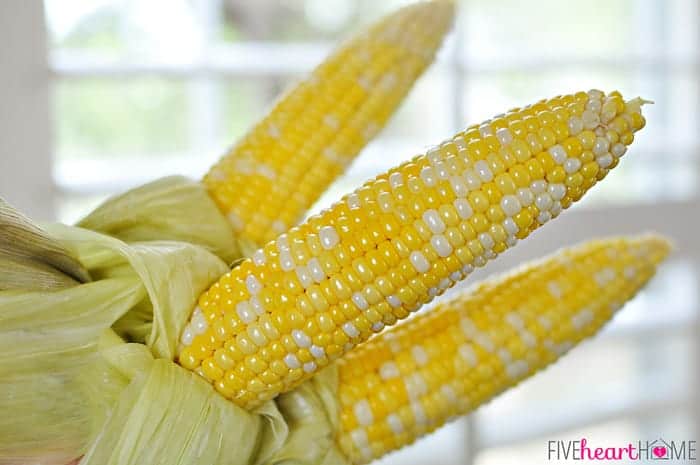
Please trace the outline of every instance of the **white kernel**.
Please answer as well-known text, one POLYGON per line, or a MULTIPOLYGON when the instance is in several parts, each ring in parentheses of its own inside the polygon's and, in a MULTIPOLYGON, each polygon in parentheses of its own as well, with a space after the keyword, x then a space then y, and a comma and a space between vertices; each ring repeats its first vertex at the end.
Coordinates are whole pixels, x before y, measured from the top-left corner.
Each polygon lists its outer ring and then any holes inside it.
POLYGON ((338 129, 339 125, 339 121, 337 117, 334 115, 330 114, 326 114, 323 119, 324 124, 332 128, 333 129, 338 129))
POLYGON ((430 268, 430 264, 423 254, 419 251, 413 251, 410 255, 410 261, 413 266, 418 272, 423 273, 427 272, 430 268))
POLYGON ((297 345, 301 348, 306 348, 311 346, 311 340, 309 336, 301 330, 296 329, 292 331, 292 337, 297 345))
POLYGON ((486 259, 482 256, 478 256, 474 258, 473 262, 474 266, 479 267, 483 267, 486 263, 486 259))
POLYGON ((432 167, 426 166, 421 171, 420 176, 423 182, 427 187, 432 187, 437 183, 436 176, 432 167))
POLYGON ((509 351, 505 348, 499 348, 497 351, 497 355, 505 365, 512 361, 512 357, 509 351))
POLYGON ((508 247, 512 247, 516 245, 518 241, 518 240, 516 237, 512 236, 508 236, 505 242, 508 247))
POLYGON ((361 450, 369 450, 370 458, 372 453, 369 445, 369 441, 365 430, 361 428, 357 428, 351 432, 351 437, 356 447, 361 450))
POLYGON ((439 289, 444 290, 448 289, 452 284, 452 283, 449 278, 443 278, 438 284, 439 289))
POLYGON ((472 170, 467 169, 462 174, 469 189, 471 191, 478 189, 481 185, 481 180, 477 174, 472 170))
POLYGON ((478 358, 473 348, 470 344, 463 344, 458 348, 458 352, 460 356, 469 366, 474 367, 478 364, 478 358))
POLYGON ((478 160, 474 165, 474 169, 480 179, 484 182, 489 182, 493 179, 493 175, 489 167, 487 162, 483 160, 478 160))
POLYGON ((440 149, 437 145, 428 149, 426 156, 431 165, 435 166, 434 165, 440 162, 442 158, 440 153, 440 149))
POLYGON ((423 377, 420 373, 414 373, 407 376, 404 381, 407 393, 409 398, 414 400, 419 398, 427 393, 427 386, 423 377))
POLYGON ((364 399, 357 402, 353 407, 354 414, 357 419, 359 424, 363 426, 367 426, 371 425, 374 421, 373 415, 369 404, 367 400, 364 399))
POLYGON ((297 266, 295 270, 298 278, 302 286, 306 289, 310 287, 310 286, 314 284, 314 280, 311 274, 306 266, 301 265, 297 266))
POLYGON ((316 345, 312 345, 309 349, 310 353, 316 358, 321 358, 325 356, 325 352, 324 348, 321 347, 316 345))
POLYGON ((453 252, 453 248, 445 236, 439 234, 431 237, 431 246, 439 256, 444 258, 449 256, 453 252))
POLYGON ((576 329, 580 330, 593 321, 595 315, 588 309, 583 309, 578 313, 571 317, 572 326, 576 329))
POLYGON ((541 327, 546 330, 550 330, 552 326, 551 321, 545 316, 538 316, 538 321, 541 327))
POLYGON ((313 258, 307 263, 307 267, 312 277, 317 283, 321 283, 326 277, 326 274, 317 258, 313 258))
POLYGON ((558 283, 554 281, 550 281, 547 285, 548 290, 550 294, 554 297, 558 299, 561 299, 563 295, 563 292, 561 288, 558 283))
POLYGON ((346 203, 349 208, 352 209, 356 209, 360 208, 361 204, 360 199, 358 195, 354 193, 347 195, 346 199, 346 203))
POLYGON ((363 295, 359 292, 356 292, 352 294, 352 298, 351 298, 356 307, 361 310, 365 310, 369 308, 369 304, 363 295))
POLYGON ((444 180, 448 179, 449 175, 449 173, 445 164, 443 161, 440 161, 435 164, 435 171, 437 174, 438 179, 443 180, 444 180))
POLYGON ((602 168, 607 168, 612 165, 613 161, 613 156, 608 153, 605 154, 596 158, 596 161, 598 165, 602 168))
POLYGON ((603 155, 607 153, 610 147, 610 143, 606 138, 602 137, 596 138, 592 151, 596 155, 603 155))
POLYGON ((342 325, 342 329, 345 334, 349 337, 356 337, 360 334, 356 327, 351 322, 347 322, 342 325))
POLYGON ((236 310, 237 314, 242 322, 246 324, 249 324, 256 320, 257 316, 251 308, 247 301, 237 303, 236 310))
POLYGON ((623 273, 626 279, 631 280, 635 278, 637 274, 637 269, 633 266, 628 266, 625 268, 623 273))
POLYGON ((519 330, 524 328, 525 326, 524 322, 521 316, 513 312, 509 312, 504 316, 505 321, 509 324, 514 328, 519 330))
POLYGON ((288 235, 286 233, 281 235, 276 239, 275 243, 277 248, 280 252, 284 251, 288 251, 290 250, 289 241, 288 235))
POLYGON ((300 368, 301 365, 298 359, 295 354, 288 354, 284 357, 284 361, 287 366, 291 369, 295 369, 300 368))
POLYGON ((583 123, 581 119, 575 116, 573 116, 569 119, 568 124, 568 126, 570 134, 570 135, 574 136, 580 133, 584 128, 584 127, 583 123))
POLYGON ((590 99, 596 100, 600 100, 604 97, 604 93, 601 91, 597 89, 592 89, 587 92, 587 94, 590 99))
POLYGON ((550 210, 550 214, 551 214, 553 218, 558 216, 562 211, 562 207, 561 202, 557 201, 554 201, 550 210))
POLYGON ((390 413, 386 418, 387 423, 394 434, 399 435, 404 432, 404 428, 401 420, 399 416, 394 413, 390 413))
POLYGON ((197 306, 191 319, 191 327, 194 334, 196 335, 204 333, 208 327, 208 324, 206 318, 200 309, 197 306))
POLYGON ((507 233, 513 235, 515 235, 519 230, 519 228, 515 222, 512 218, 506 218, 503 222, 503 226, 507 233))
POLYGON ((466 199, 459 198, 452 202, 460 218, 465 220, 470 218, 474 214, 470 204, 466 199))
POLYGON ((435 234, 440 234, 444 232, 446 228, 444 223, 440 217, 439 213, 433 209, 429 209, 423 213, 422 218, 430 230, 435 234))
POLYGON ((417 401, 411 403, 411 409, 413 413, 416 425, 419 427, 425 427, 428 423, 428 419, 421 403, 417 401))
POLYGON ((548 211, 543 211, 538 214, 537 219, 538 223, 540 224, 544 224, 550 220, 551 220, 552 216, 551 215, 548 211))
POLYGON ((387 302, 394 308, 402 307, 401 306, 402 304, 400 300, 397 296, 393 295, 390 295, 386 297, 387 302))
POLYGON ((517 191, 517 196, 522 206, 528 206, 532 204, 534 200, 534 196, 532 190, 527 188, 519 188, 517 191))
POLYGON ((538 180, 531 182, 530 189, 532 190, 533 194, 538 194, 546 191, 548 183, 546 181, 542 180, 538 180))
POLYGON ((392 209, 392 201, 391 194, 387 192, 381 192, 377 197, 378 204, 381 210, 386 213, 390 212, 392 209))
POLYGON ((385 326, 383 322, 379 321, 372 324, 371 328, 373 332, 380 332, 385 326))
POLYGON ((249 293, 252 295, 259 293, 262 288, 262 286, 258 279, 254 276, 254 275, 250 274, 246 277, 246 287, 249 293))
POLYGON ((479 234, 478 238, 483 247, 488 250, 492 249, 495 245, 495 243, 491 235, 485 232, 479 234))
POLYGON ((557 164, 562 164, 566 161, 567 157, 566 152, 562 146, 557 144, 549 148, 549 152, 552 157, 557 164))
POLYGON ((256 315, 261 316, 265 313, 265 309, 260 301, 257 296, 254 296, 249 299, 249 303, 250 307, 256 315))
POLYGON ((295 263, 291 254, 290 250, 282 250, 279 254, 280 268, 284 271, 292 271, 295 267, 295 263))
POLYGON ((528 347, 533 348, 537 346, 537 340, 536 338, 533 334, 526 330, 522 330, 519 334, 524 344, 528 347))
POLYGON ((403 177, 401 173, 399 172, 393 172, 389 177, 389 181, 392 188, 397 188, 403 185, 403 177))
POLYGON ((323 226, 319 231, 319 237, 322 247, 327 250, 332 248, 339 243, 339 237, 336 229, 332 226, 323 226))
POLYGON ((466 197, 469 191, 466 183, 461 176, 451 176, 449 179, 452 189, 456 197, 460 198, 462 197, 466 197))
POLYGON ((559 183, 549 184, 548 191, 551 196, 553 200, 557 201, 563 199, 566 194, 566 185, 559 183))
POLYGON ((502 198, 500 203, 502 209, 506 216, 510 216, 511 217, 517 214, 521 211, 521 205, 517 197, 513 195, 507 195, 502 198))
POLYGON ((451 273, 449 277, 451 280, 455 282, 459 281, 463 278, 462 274, 458 271, 455 271, 451 273))
POLYGON ((589 110, 584 110, 581 117, 583 122, 584 128, 590 130, 595 129, 599 125, 600 121, 598 115, 589 110))
POLYGON ((499 128, 496 132, 496 136, 499 141, 503 146, 507 145, 511 143, 513 139, 512 135, 508 129, 506 128, 499 128))
POLYGON ((493 259, 497 257, 497 254, 492 250, 486 250, 484 253, 484 257, 488 259, 493 259))
POLYGON ((306 373, 310 373, 314 372, 317 368, 317 364, 315 362, 311 361, 303 364, 303 369, 306 373))
POLYGON ((448 402, 450 404, 455 404, 459 401, 458 397, 452 387, 446 384, 442 386, 441 385, 440 391, 445 398, 448 402))
POLYGON ((509 377, 513 379, 517 379, 522 377, 526 375, 529 371, 529 367, 526 361, 522 360, 518 360, 511 363, 506 367, 506 371, 509 377))
POLYGON ((590 99, 586 104, 585 108, 595 113, 600 113, 602 106, 602 102, 598 99, 590 99))
POLYGON ((462 273, 465 275, 467 275, 473 272, 474 268, 471 264, 465 264, 461 269, 462 273))
POLYGON ((581 162, 579 159, 575 158, 569 158, 565 161, 564 165, 564 169, 566 173, 571 174, 576 172, 580 170, 581 166, 581 162))
POLYGON ((490 125, 486 124, 482 124, 479 128, 479 132, 482 138, 483 137, 487 137, 493 135, 493 131, 490 125))
POLYGON ((192 330, 188 325, 183 332, 181 337, 181 341, 183 345, 188 346, 192 344, 195 335, 194 334, 192 330))
POLYGON ((422 366, 428 364, 428 356, 423 347, 418 345, 412 347, 411 352, 412 356, 416 362, 418 366, 422 366))
POLYGON ((612 146, 611 151, 611 153, 614 157, 619 158, 623 156, 626 152, 627 149, 625 145, 621 143, 616 143, 612 146))
POLYGON ((259 266, 263 266, 266 262, 266 257, 263 250, 262 249, 258 249, 252 256, 253 261, 255 265, 259 266))
POLYGON ((386 380, 399 377, 400 376, 400 372, 397 365, 393 362, 389 361, 381 365, 379 369, 379 374, 381 379, 386 380))

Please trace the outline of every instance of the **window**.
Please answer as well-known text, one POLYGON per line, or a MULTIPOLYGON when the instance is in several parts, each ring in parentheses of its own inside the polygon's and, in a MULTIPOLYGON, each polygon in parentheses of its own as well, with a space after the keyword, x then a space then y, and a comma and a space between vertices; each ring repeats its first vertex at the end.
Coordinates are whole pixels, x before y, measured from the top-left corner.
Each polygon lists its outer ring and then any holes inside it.
MULTIPOLYGON (((649 124, 625 162, 578 207, 487 268, 489 273, 589 237, 656 229, 676 239, 678 252, 650 287, 593 343, 583 345, 555 366, 483 408, 413 446, 383 459, 381 464, 466 464, 543 463, 548 439, 598 437, 607 444, 663 435, 693 439, 700 430, 698 405, 700 244, 698 238, 700 115, 700 8, 694 0, 591 0, 586 2, 461 0, 456 27, 436 63, 420 81, 390 125, 319 202, 320 207, 372 175, 438 141, 467 124, 545 96, 594 87, 652 98, 656 103, 645 109, 649 124)), ((47 68, 36 71, 51 91, 51 157, 31 153, 7 169, 32 178, 55 194, 55 217, 72 222, 109 195, 160 176, 178 173, 197 177, 260 116, 285 86, 318 63, 340 37, 408 1, 334 0, 154 0, 147 2, 128 0, 44 0, 45 19, 24 19, 31 37, 49 37, 47 68), (27 163, 44 176, 24 172, 27 163)), ((42 15, 40 9, 15 0, 0 6, 0 16, 42 15)), ((22 185, 12 190, 18 201, 30 206, 37 203, 22 185)))

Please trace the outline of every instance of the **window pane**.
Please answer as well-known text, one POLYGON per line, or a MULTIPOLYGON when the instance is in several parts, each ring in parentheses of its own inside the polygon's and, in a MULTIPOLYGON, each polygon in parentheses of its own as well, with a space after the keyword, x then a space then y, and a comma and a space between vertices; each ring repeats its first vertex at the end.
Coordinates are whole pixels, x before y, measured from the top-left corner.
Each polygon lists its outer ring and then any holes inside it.
POLYGON ((57 155, 59 159, 82 158, 99 158, 146 152, 151 156, 161 156, 184 150, 189 145, 188 120, 188 103, 185 82, 154 78, 142 78, 131 80, 115 80, 86 79, 57 81, 55 92, 55 113, 57 155))

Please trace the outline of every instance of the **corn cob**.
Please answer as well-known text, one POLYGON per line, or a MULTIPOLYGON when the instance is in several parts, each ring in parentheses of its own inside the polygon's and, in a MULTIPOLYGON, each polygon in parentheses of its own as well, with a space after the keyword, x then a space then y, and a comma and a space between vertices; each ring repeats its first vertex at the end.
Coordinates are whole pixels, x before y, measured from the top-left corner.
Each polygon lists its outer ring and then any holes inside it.
POLYGON ((222 278, 203 294, 181 339, 180 364, 201 374, 225 396, 248 409, 297 385, 331 361, 434 298, 562 211, 608 173, 633 139, 633 133, 644 126, 640 99, 625 103, 617 92, 606 95, 596 90, 545 100, 470 128, 450 140, 368 182, 340 202, 264 246, 222 278))
POLYGON ((277 103, 268 116, 257 125, 211 169, 203 181, 223 212, 227 213, 237 236, 255 244, 262 245, 293 226, 326 188, 346 167, 363 147, 383 126, 423 71, 431 62, 451 24, 454 6, 448 1, 439 0, 410 5, 389 16, 350 41, 319 66, 308 79, 300 83, 277 103))
POLYGON ((656 237, 620 238, 589 242, 572 249, 563 251, 540 263, 525 267, 512 274, 495 279, 371 340, 338 361, 340 377, 341 429, 338 439, 340 448, 353 463, 361 465, 412 442, 458 415, 466 414, 554 361, 582 340, 596 333, 653 275, 657 264, 666 256, 669 247, 667 242, 656 237))

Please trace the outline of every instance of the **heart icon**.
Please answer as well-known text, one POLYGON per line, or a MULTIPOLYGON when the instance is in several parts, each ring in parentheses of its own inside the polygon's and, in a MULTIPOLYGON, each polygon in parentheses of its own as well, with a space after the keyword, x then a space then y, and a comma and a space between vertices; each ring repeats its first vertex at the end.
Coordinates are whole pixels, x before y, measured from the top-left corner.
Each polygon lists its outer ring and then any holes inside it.
POLYGON ((653 454, 658 458, 661 458, 666 456, 667 451, 666 447, 662 446, 657 446, 659 447, 654 447, 652 450, 653 454))

